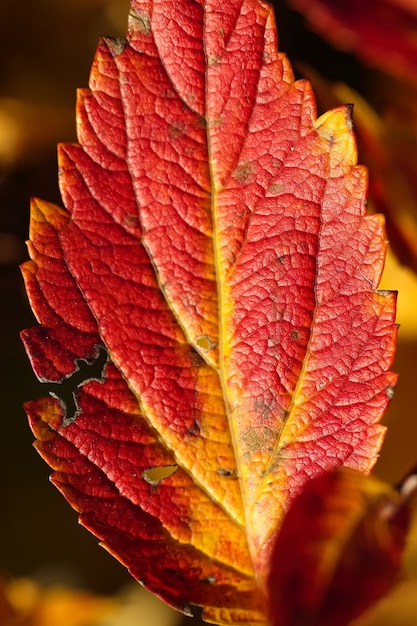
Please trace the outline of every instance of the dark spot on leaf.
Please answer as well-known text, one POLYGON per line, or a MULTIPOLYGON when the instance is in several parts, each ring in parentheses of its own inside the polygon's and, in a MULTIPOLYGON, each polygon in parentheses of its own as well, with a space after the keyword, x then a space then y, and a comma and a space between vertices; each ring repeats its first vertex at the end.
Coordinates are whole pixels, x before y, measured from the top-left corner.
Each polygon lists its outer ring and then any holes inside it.
POLYGON ((221 467, 217 469, 217 474, 223 477, 235 479, 237 478, 237 470, 235 469, 229 469, 221 467))
POLYGON ((184 135, 185 124, 181 121, 178 121, 168 126, 168 131, 169 137, 173 140, 175 140, 179 138, 184 135))
POLYGON ((193 423, 188 430, 188 433, 193 436, 198 436, 200 433, 200 425, 196 419, 193 423))
POLYGON ((137 215, 130 215, 128 214, 123 217, 123 225, 124 225, 128 228, 133 228, 137 227, 140 223, 139 219, 137 215))
POLYGON ((327 139, 331 147, 333 145, 335 141, 335 137, 336 137, 335 133, 332 133, 328 135, 327 139))
POLYGON ((195 125, 199 128, 204 130, 207 126, 207 122, 205 117, 201 115, 198 115, 196 119, 195 125))
POLYGON ((191 359, 191 363, 192 367, 197 368, 201 367, 204 363, 204 361, 200 354, 193 348, 190 348, 189 352, 191 359))
POLYGON ((149 484, 154 487, 158 486, 161 481, 167 478, 175 473, 178 469, 178 465, 167 465, 169 466, 156 467, 147 469, 142 472, 142 476, 145 481, 149 484))
POLYGON ((346 124, 349 130, 352 132, 354 131, 353 114, 354 105, 353 103, 349 103, 345 105, 346 109, 346 124))
POLYGON ((62 426, 66 427, 75 421, 80 413, 80 409, 77 403, 77 391, 86 384, 93 381, 103 382, 104 378, 104 370, 108 357, 107 352, 103 346, 96 345, 96 355, 90 359, 76 359, 74 372, 67 376, 57 383, 48 383, 48 390, 50 395, 58 400, 64 412, 62 426))
POLYGON ((299 332, 297 330, 293 329, 290 333, 290 336, 293 341, 298 341, 299 339, 299 332))
POLYGON ((172 567, 166 567, 168 568, 164 568, 165 573, 169 574, 169 575, 181 580, 181 581, 185 581, 186 580, 184 574, 184 572, 180 570, 171 568, 172 567))

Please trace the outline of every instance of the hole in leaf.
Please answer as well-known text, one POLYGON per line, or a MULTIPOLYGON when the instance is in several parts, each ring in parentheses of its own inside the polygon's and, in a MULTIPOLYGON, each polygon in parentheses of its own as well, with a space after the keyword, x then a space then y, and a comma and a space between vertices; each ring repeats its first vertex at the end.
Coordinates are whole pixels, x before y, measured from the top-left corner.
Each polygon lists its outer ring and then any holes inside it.
POLYGON ((76 359, 74 371, 57 383, 48 383, 48 391, 50 395, 58 400, 64 412, 64 417, 61 425, 65 427, 74 422, 80 413, 80 409, 77 402, 76 391, 86 384, 93 381, 104 382, 104 370, 108 357, 107 352, 103 346, 96 345, 96 355, 90 359, 76 359))
POLYGON ((142 472, 142 476, 146 482, 153 486, 158 486, 161 481, 167 478, 175 473, 178 469, 178 465, 167 465, 169 466, 156 467, 147 469, 142 472))
POLYGON ((210 575, 205 578, 201 579, 199 582, 202 584, 207 585, 211 585, 216 583, 216 577, 212 575, 210 575))
POLYGON ((208 335, 202 335, 196 338, 196 344, 203 352, 207 352, 211 349, 216 346, 216 343, 212 341, 208 335))

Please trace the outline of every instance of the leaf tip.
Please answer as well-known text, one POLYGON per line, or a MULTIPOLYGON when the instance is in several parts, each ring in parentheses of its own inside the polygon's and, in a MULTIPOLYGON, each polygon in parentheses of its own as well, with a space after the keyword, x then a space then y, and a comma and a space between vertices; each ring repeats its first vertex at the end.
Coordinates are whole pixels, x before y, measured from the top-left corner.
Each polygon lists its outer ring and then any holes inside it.
POLYGON ((125 38, 121 37, 116 38, 110 37, 103 37, 101 41, 106 45, 112 56, 118 56, 123 53, 128 42, 125 38))
POLYGON ((346 167, 352 166, 357 164, 357 150, 352 118, 352 105, 344 105, 339 107, 332 109, 321 115, 316 121, 314 125, 314 129, 327 145, 330 156, 330 176, 345 174, 346 167))

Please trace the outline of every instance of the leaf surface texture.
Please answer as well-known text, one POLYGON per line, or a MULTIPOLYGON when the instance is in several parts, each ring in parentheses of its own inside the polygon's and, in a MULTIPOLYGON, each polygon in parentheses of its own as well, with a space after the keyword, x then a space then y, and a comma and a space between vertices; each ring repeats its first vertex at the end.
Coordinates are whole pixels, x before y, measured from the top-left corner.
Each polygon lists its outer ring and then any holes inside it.
POLYGON ((395 344, 395 295, 377 290, 385 255, 384 225, 380 216, 365 216, 366 171, 358 165, 349 107, 338 108, 316 119, 314 98, 308 82, 295 81, 287 57, 277 52, 276 28, 271 6, 259 0, 132 1, 127 40, 103 39, 97 51, 88 89, 79 91, 77 121, 79 143, 60 145, 59 160, 63 209, 40 200, 33 201, 29 249, 31 258, 23 268, 29 299, 40 324, 22 334, 35 371, 42 381, 69 380, 81 358, 92 364, 103 346, 109 356, 100 381, 94 376, 75 388, 76 414, 69 415, 63 401, 51 396, 26 405, 40 452, 54 470, 53 481, 79 513, 81 522, 152 591, 177 608, 189 613, 189 603, 205 606, 205 618, 220 624, 267 624, 265 590, 272 544, 290 503, 309 478, 343 465, 366 473, 373 466, 385 432, 379 423, 396 380, 390 370, 395 344))

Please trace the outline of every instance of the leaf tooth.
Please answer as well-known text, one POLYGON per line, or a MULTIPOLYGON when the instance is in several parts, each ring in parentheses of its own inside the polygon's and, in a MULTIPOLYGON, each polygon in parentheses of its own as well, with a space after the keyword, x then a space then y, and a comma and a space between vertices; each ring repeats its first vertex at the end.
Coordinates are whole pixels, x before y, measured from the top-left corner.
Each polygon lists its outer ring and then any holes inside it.
POLYGON ((357 151, 355 135, 353 131, 352 114, 352 109, 348 104, 331 110, 325 113, 319 117, 314 125, 314 129, 318 134, 327 144, 330 155, 329 170, 329 176, 332 177, 342 176, 346 171, 347 167, 356 165, 357 161, 357 151))

